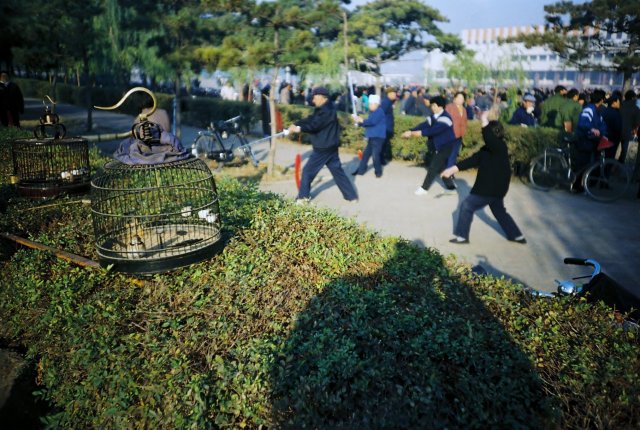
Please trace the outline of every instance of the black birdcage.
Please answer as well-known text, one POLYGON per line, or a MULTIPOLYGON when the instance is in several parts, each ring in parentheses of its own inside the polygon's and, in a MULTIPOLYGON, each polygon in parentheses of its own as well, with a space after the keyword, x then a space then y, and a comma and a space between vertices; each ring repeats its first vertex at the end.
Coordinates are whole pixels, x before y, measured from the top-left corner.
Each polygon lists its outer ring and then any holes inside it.
POLYGON ((90 185, 90 169, 88 149, 88 140, 81 138, 63 138, 38 137, 26 139, 17 139, 12 142, 11 147, 13 166, 13 173, 10 181, 15 184, 19 193, 25 197, 36 198, 43 198, 54 197, 62 193, 69 193, 80 192, 88 190, 90 185))
POLYGON ((101 264, 106 265, 114 264, 115 269, 123 272, 141 274, 163 272, 208 258, 217 252, 221 245, 221 222, 217 190, 211 171, 203 161, 193 157, 185 160, 168 163, 145 165, 130 165, 115 161, 106 163, 103 174, 91 181, 92 211, 97 250, 101 264))

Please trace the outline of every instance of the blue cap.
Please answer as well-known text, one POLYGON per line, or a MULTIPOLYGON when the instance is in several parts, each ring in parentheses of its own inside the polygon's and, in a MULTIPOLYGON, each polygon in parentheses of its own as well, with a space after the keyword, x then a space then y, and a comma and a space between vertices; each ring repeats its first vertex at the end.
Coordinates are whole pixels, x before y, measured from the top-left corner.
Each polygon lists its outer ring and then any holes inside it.
POLYGON ((327 97, 329 97, 329 91, 324 87, 317 87, 313 89, 312 94, 313 96, 317 95, 321 95, 327 97))

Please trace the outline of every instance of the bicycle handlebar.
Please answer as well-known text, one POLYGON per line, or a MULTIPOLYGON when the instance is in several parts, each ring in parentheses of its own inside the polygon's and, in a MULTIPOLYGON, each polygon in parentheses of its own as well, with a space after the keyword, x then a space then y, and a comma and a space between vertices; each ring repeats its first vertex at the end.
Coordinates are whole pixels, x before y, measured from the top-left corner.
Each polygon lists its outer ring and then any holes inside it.
POLYGON ((564 261, 565 264, 569 264, 586 266, 590 266, 594 268, 592 275, 591 273, 591 278, 595 277, 595 276, 601 272, 601 267, 599 263, 595 260, 591 259, 573 258, 565 258, 564 261))
POLYGON ((587 265, 586 262, 587 261, 586 259, 576 258, 565 258, 564 261, 565 264, 580 265, 587 265))
POLYGON ((241 115, 239 115, 237 116, 224 121, 224 123, 232 123, 237 121, 241 119, 241 115))

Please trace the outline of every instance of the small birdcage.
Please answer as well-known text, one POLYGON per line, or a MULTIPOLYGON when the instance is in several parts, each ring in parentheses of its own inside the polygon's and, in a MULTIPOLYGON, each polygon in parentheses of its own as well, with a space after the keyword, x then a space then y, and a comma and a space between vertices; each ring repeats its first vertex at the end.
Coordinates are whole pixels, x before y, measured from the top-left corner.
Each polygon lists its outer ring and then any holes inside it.
POLYGON ((69 138, 36 137, 27 139, 17 139, 12 142, 11 147, 13 166, 13 173, 10 181, 15 184, 19 193, 25 197, 36 198, 43 198, 54 197, 62 193, 69 193, 80 192, 88 190, 90 185, 90 169, 88 149, 88 140, 79 137, 69 138))
POLYGON ((107 265, 113 264, 118 271, 139 274, 163 272, 209 258, 218 251, 221 245, 221 222, 217 190, 211 171, 204 162, 192 156, 184 160, 161 164, 139 165, 125 164, 119 161, 112 161, 106 164, 103 173, 91 182, 92 190, 91 194, 93 219, 97 250, 101 264, 107 265))

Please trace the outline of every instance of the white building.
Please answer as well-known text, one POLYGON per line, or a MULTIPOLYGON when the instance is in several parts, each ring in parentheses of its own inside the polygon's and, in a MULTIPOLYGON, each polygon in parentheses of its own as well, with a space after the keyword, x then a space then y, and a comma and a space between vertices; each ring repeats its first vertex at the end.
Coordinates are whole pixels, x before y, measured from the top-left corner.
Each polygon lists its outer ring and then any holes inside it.
MULTIPOLYGON (((622 86, 623 78, 621 73, 598 71, 580 71, 574 66, 567 66, 555 53, 544 47, 527 48, 521 43, 499 43, 500 40, 535 31, 544 32, 544 26, 514 26, 491 28, 466 29, 461 32, 460 37, 465 47, 475 52, 475 59, 492 70, 503 70, 507 68, 520 68, 526 76, 525 87, 550 88, 559 84, 580 89, 587 87, 617 88, 622 86)), ((419 51, 424 58, 422 70, 406 67, 411 64, 404 60, 383 67, 384 82, 397 84, 418 83, 428 86, 449 86, 452 82, 446 74, 444 64, 445 60, 453 60, 455 56, 437 51, 419 51)), ((605 54, 600 53, 591 55, 591 62, 605 66, 610 64, 611 53, 605 54)), ((623 41, 626 36, 618 34, 607 34, 606 37, 623 41)), ((640 74, 635 74, 632 80, 632 86, 640 85, 640 74)), ((586 29, 593 34, 595 29, 586 29)), ((492 85, 493 81, 485 84, 492 85)))

